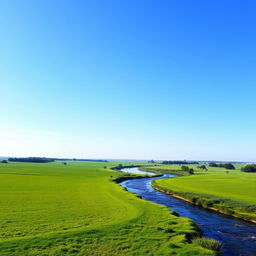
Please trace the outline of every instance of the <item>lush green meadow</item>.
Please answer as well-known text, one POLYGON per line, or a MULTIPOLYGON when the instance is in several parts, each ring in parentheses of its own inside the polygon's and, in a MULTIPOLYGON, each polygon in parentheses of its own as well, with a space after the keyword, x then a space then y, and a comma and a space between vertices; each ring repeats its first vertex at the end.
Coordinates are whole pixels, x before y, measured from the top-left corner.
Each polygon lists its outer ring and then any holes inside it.
POLYGON ((60 161, 52 163, 16 163, 0 164, 0 256, 11 255, 89 255, 214 255, 214 252, 203 248, 197 243, 189 243, 191 237, 198 236, 198 229, 189 219, 177 217, 168 208, 141 200, 135 195, 126 191, 120 186, 110 180, 119 176, 119 172, 109 169, 119 163, 82 162, 70 161, 65 167, 60 161))
MULTIPOLYGON (((218 167, 207 167, 208 171, 201 170, 197 169, 197 165, 190 165, 195 171, 194 175, 159 180, 155 181, 155 185, 165 189, 168 189, 175 193, 192 200, 192 196, 198 196, 198 198, 202 198, 215 200, 220 199, 225 199, 227 200, 220 203, 223 204, 223 211, 226 205, 230 208, 225 209, 231 213, 241 215, 240 217, 252 218, 256 220, 256 173, 249 173, 241 172, 240 168, 244 165, 240 164, 236 164, 236 170, 229 170, 218 167), (242 216, 246 213, 248 216, 242 216), (232 207, 231 204, 236 205, 232 207), (249 209, 253 208, 252 211, 249 209), (235 210, 235 212, 231 211, 235 210)), ((151 171, 155 169, 159 171, 166 172, 170 171, 175 174, 175 170, 180 170, 181 166, 179 165, 170 165, 168 166, 160 166, 150 167, 151 171)), ((209 201, 205 200, 205 204, 209 203, 209 207, 215 206, 209 201)))

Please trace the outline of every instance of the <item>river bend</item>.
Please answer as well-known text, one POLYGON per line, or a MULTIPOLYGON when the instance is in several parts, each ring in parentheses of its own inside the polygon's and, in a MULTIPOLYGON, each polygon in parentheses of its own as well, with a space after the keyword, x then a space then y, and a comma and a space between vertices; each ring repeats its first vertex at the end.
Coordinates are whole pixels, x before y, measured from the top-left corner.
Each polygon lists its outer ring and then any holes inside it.
MULTIPOLYGON (((158 191, 152 188, 151 184, 152 180, 172 177, 176 177, 176 175, 166 174, 161 177, 156 177, 140 179, 134 179, 121 182, 120 185, 126 187, 128 191, 138 194, 145 200, 166 206, 170 209, 179 213, 181 217, 187 217, 193 220, 203 232, 203 236, 215 239, 221 242, 223 247, 221 254, 223 256, 256 256, 256 225, 221 215, 217 213, 199 208, 189 203, 158 191)), ((128 168, 121 170, 130 173, 151 174, 138 170, 138 168, 128 168)))

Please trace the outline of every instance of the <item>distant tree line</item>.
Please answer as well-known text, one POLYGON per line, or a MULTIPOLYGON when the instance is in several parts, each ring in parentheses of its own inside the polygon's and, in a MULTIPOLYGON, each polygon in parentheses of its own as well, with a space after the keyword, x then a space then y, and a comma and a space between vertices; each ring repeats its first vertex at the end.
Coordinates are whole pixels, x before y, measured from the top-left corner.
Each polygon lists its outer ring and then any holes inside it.
POLYGON ((8 161, 6 160, 2 160, 1 163, 8 163, 8 161))
POLYGON ((26 162, 43 163, 54 162, 55 160, 58 161, 66 161, 70 160, 77 161, 85 161, 102 162, 108 162, 107 160, 95 159, 80 159, 72 158, 74 159, 64 158, 54 158, 36 157, 26 157, 22 158, 16 157, 14 158, 10 158, 7 160, 14 162, 26 162))
POLYGON ((248 164, 240 169, 242 170, 240 171, 247 172, 256 172, 256 164, 248 164))
POLYGON ((162 164, 170 165, 174 165, 179 164, 177 165, 192 164, 199 164, 199 162, 194 161, 190 161, 182 160, 184 161, 177 160, 173 160, 175 161, 168 160, 170 161, 162 161, 162 164))
MULTIPOLYGON (((86 161, 101 162, 108 162, 108 160, 100 159, 78 159, 74 158, 71 160, 76 161, 86 161)), ((55 159, 58 160, 70 160, 68 159, 55 159)))
POLYGON ((39 163, 43 163, 54 162, 55 160, 51 158, 39 157, 27 157, 25 158, 9 158, 8 161, 15 162, 26 162, 39 163))
POLYGON ((209 167, 221 167, 227 169, 235 169, 235 166, 233 164, 229 163, 209 163, 209 167))

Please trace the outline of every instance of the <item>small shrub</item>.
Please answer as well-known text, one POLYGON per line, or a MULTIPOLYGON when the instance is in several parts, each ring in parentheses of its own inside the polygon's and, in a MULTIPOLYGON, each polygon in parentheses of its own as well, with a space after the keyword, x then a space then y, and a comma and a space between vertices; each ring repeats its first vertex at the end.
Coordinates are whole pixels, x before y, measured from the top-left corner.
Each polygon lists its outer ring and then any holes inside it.
POLYGON ((208 199, 205 199, 205 201, 203 205, 205 207, 212 207, 213 205, 213 204, 212 200, 208 199))
POLYGON ((196 238, 192 240, 192 243, 200 246, 206 249, 217 251, 220 251, 222 246, 221 247, 221 243, 215 240, 207 238, 196 238))
POLYGON ((178 212, 174 211, 173 210, 171 214, 178 217, 180 216, 178 212))
POLYGON ((205 199, 203 198, 199 198, 197 201, 197 205, 201 207, 203 207, 205 204, 205 199))
POLYGON ((196 203, 199 197, 195 196, 194 195, 191 199, 192 202, 195 203, 196 203))

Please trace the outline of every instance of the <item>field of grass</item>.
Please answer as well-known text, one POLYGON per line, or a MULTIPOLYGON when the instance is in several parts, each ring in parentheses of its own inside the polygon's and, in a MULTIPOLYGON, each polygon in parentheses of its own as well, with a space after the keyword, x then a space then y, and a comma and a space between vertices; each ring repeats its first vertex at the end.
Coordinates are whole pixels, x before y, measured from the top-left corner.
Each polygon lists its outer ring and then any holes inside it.
POLYGON ((189 219, 177 217, 165 207, 142 200, 135 195, 126 191, 120 186, 110 180, 120 175, 118 172, 103 166, 112 167, 118 163, 77 162, 71 160, 65 167, 60 161, 52 163, 16 163, 0 164, 0 256, 45 255, 121 255, 214 255, 213 251, 205 249, 197 243, 189 243, 191 237, 198 236, 198 229, 189 219))
MULTIPOLYGON (((209 203, 209 207, 214 207, 209 200, 226 199, 218 204, 222 204, 222 211, 227 206, 231 209, 225 209, 236 215, 242 215, 239 217, 245 217, 249 219, 251 218, 256 220, 256 173, 249 173, 241 172, 240 169, 243 165, 237 164, 235 170, 227 170, 223 168, 215 167, 207 167, 208 171, 197 170, 197 165, 190 165, 190 167, 195 169, 195 174, 190 176, 156 180, 154 184, 164 189, 168 189, 177 194, 190 199, 194 196, 198 196, 198 199, 203 198, 207 199, 206 204, 209 203), (247 213, 247 217, 243 215, 247 213)), ((156 169, 159 171, 163 170, 167 173, 169 169, 173 174, 174 170, 180 170, 180 166, 168 165, 170 166, 160 166, 150 167, 150 170, 156 169)))

